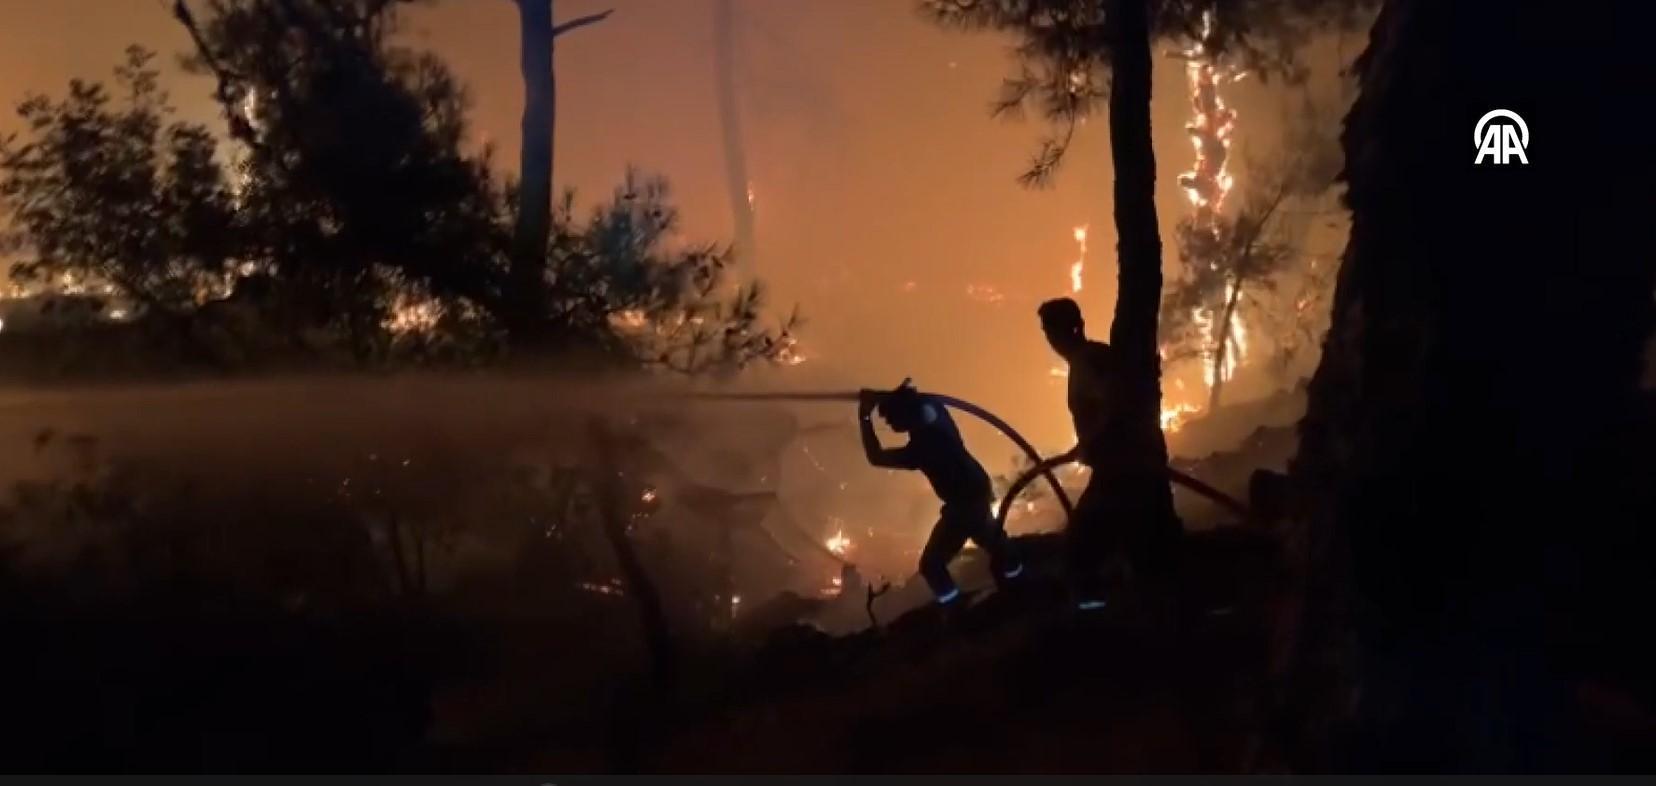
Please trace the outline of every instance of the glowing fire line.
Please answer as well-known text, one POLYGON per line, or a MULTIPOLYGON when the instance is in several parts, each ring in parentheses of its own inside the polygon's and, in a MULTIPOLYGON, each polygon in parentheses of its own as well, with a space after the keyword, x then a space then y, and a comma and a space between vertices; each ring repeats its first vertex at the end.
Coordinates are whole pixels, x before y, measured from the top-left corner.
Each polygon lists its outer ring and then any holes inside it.
MULTIPOLYGON (((1227 81, 1235 82, 1246 75, 1221 64, 1209 51, 1213 21, 1211 11, 1203 14, 1201 38, 1176 56, 1186 61, 1186 71, 1194 117, 1187 126, 1195 152, 1194 167, 1177 178, 1195 212, 1193 223, 1198 229, 1212 233, 1217 242, 1220 229, 1218 219, 1235 182, 1227 167, 1229 150, 1238 115, 1220 97, 1220 86, 1227 81)), ((1211 352, 1219 352, 1222 333, 1224 358, 1216 374, 1213 363, 1204 364, 1204 381, 1210 389, 1217 383, 1231 380, 1248 353, 1248 334, 1238 311, 1232 312, 1228 329, 1222 329, 1219 313, 1222 306, 1206 306, 1193 309, 1192 318, 1206 340, 1211 352)), ((1234 294, 1235 282, 1226 284, 1223 302, 1228 303, 1234 294)), ((1163 411, 1164 424, 1179 417, 1163 411)), ((1217 260, 1209 260, 1210 269, 1218 270, 1217 260)))
POLYGON ((1083 280, 1084 266, 1087 250, 1088 225, 1082 225, 1073 228, 1073 236, 1079 248, 1079 256, 1070 267, 1071 293, 1080 293, 1083 289, 1083 280))

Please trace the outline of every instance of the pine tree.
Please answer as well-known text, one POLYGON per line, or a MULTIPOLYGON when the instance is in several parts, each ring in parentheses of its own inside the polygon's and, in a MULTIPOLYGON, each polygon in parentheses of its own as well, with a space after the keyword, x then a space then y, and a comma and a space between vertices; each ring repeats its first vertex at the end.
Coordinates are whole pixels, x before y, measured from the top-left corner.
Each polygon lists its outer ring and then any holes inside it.
POLYGON ((1369 0, 922 0, 922 11, 941 25, 957 29, 1002 31, 1017 37, 1018 74, 1006 80, 994 107, 997 114, 1015 113, 1033 105, 1054 126, 1021 179, 1027 186, 1048 184, 1064 158, 1080 121, 1107 98, 1115 179, 1115 218, 1118 234, 1118 298, 1110 335, 1118 353, 1136 363, 1157 364, 1157 332, 1162 283, 1162 248, 1154 201, 1155 159, 1150 137, 1151 42, 1204 40, 1211 52, 1229 57, 1262 76, 1300 76, 1297 53, 1319 27, 1356 23, 1369 0))
POLYGON ((510 284, 524 311, 530 310, 544 284, 549 239, 551 235, 556 114, 555 46, 557 38, 576 29, 603 21, 613 12, 607 11, 580 17, 561 24, 554 24, 554 0, 513 0, 519 13, 521 74, 524 85, 524 107, 521 126, 521 142, 517 222, 515 226, 510 284))

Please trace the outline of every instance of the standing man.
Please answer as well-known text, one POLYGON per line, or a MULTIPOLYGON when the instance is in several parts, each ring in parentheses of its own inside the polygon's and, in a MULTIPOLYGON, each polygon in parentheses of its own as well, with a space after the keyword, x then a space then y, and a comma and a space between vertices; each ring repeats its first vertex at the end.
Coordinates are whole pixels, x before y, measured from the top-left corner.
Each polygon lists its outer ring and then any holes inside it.
POLYGON ((1068 403, 1077 436, 1077 445, 1065 456, 1091 467, 1089 482, 1076 505, 1066 533, 1069 565, 1077 609, 1101 609, 1107 604, 1100 569, 1106 557, 1121 549, 1136 573, 1158 580, 1170 577, 1183 527, 1173 508, 1171 490, 1166 473, 1168 457, 1159 417, 1159 360, 1153 352, 1142 358, 1087 338, 1079 306, 1069 297, 1043 302, 1038 311, 1047 343, 1069 364, 1068 403))
POLYGON ((961 434, 942 403, 924 395, 906 382, 889 393, 864 390, 859 399, 859 423, 867 460, 876 467, 922 471, 943 504, 940 515, 921 554, 919 571, 941 606, 954 602, 961 594, 947 567, 969 538, 987 553, 997 584, 1018 577, 1024 570, 1009 540, 991 513, 994 498, 988 474, 964 446, 961 434), (893 431, 908 434, 909 442, 901 448, 883 449, 874 430, 871 416, 876 407, 893 431))

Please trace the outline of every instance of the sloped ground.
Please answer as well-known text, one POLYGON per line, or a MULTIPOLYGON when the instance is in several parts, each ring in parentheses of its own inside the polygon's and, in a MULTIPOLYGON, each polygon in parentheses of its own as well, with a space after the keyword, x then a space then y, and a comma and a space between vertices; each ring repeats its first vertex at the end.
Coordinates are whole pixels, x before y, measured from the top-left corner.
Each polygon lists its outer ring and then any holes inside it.
POLYGON ((1257 746, 1269 697, 1267 669, 1274 559, 1269 541, 1232 530, 1188 538, 1178 612, 1126 590, 1108 610, 1084 616, 1071 611, 1057 576, 1062 541, 1053 535, 1019 539, 1034 569, 1030 581, 1014 592, 982 594, 957 617, 945 620, 931 608, 909 613, 883 629, 835 639, 802 627, 780 629, 746 664, 732 697, 716 706, 684 707, 653 768, 681 772, 1077 772, 1239 771, 1259 767, 1257 746))

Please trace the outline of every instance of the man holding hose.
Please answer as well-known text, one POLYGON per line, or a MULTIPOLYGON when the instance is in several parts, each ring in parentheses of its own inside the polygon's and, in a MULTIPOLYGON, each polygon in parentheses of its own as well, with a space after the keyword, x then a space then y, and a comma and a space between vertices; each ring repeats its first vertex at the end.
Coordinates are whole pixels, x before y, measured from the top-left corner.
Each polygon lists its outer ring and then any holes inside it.
POLYGON ((907 381, 891 392, 862 391, 859 400, 859 423, 867 460, 876 467, 917 470, 924 474, 943 505, 938 519, 922 552, 919 570, 941 606, 956 602, 961 594, 947 567, 969 538, 987 553, 997 584, 1018 577, 1024 569, 1009 540, 990 512, 994 499, 988 474, 967 450, 960 433, 943 404, 915 390, 907 381), (885 449, 874 430, 871 416, 876 409, 895 432, 907 434, 909 442, 901 448, 885 449))

